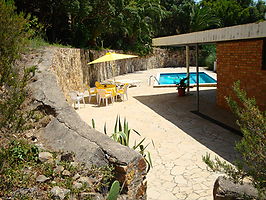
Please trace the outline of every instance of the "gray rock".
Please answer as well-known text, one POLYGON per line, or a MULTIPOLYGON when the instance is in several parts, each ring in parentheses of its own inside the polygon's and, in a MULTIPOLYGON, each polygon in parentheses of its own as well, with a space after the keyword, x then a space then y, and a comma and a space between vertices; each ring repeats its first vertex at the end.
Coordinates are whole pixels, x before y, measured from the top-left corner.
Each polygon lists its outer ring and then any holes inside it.
POLYGON ((213 192, 213 196, 214 200, 237 200, 252 199, 259 199, 258 196, 258 191, 250 184, 252 183, 244 183, 243 185, 239 184, 236 184, 232 181, 223 176, 221 176, 217 178, 215 182, 213 192))
POLYGON ((58 166, 54 169, 54 173, 59 174, 64 170, 64 167, 60 165, 58 166))
POLYGON ((56 156, 55 161, 56 164, 59 165, 61 161, 61 155, 60 154, 56 156))
POLYGON ((65 197, 70 191, 69 189, 61 188, 57 186, 56 186, 52 188, 51 191, 53 199, 58 199, 63 200, 65 197))
POLYGON ((64 170, 62 173, 63 176, 70 176, 71 174, 68 170, 64 170))
POLYGON ((73 194, 69 195, 69 200, 78 200, 77 196, 73 194))
POLYGON ((85 184, 92 185, 93 184, 90 178, 88 177, 81 177, 76 181, 83 183, 87 183, 85 184))
POLYGON ((70 162, 70 164, 74 167, 78 167, 79 163, 77 162, 70 162))
POLYGON ((66 153, 62 155, 61 156, 61 161, 72 162, 74 161, 74 154, 70 153, 66 153))
POLYGON ((50 178, 47 177, 43 175, 39 175, 36 179, 37 182, 44 182, 50 179, 50 178))
POLYGON ((80 200, 92 199, 93 200, 105 200, 105 199, 102 195, 98 193, 87 192, 84 192, 80 193, 80 200))
POLYGON ((73 176, 73 180, 78 180, 76 179, 80 178, 80 174, 76 173, 78 174, 76 174, 73 176))
POLYGON ((33 133, 32 132, 28 132, 25 134, 27 138, 31 138, 33 135, 33 133))
POLYGON ((50 161, 53 159, 53 155, 51 153, 47 152, 40 152, 39 155, 39 159, 41 162, 45 162, 50 161))
MULTIPOLYGON (((35 194, 39 192, 38 190, 39 189, 34 187, 32 188, 21 188, 15 191, 12 196, 13 196, 13 198, 20 196, 26 195, 35 194)), ((0 199, 1 200, 1 197, 0 199)))
POLYGON ((73 188, 78 189, 79 189, 84 185, 82 183, 74 181, 73 184, 73 188))

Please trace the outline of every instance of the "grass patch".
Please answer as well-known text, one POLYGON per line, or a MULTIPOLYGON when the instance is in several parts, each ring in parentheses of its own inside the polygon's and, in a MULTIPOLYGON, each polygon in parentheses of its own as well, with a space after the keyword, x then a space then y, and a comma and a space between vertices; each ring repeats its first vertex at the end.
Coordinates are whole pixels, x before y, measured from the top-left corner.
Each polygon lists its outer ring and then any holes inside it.
POLYGON ((41 47, 50 46, 64 48, 73 48, 73 47, 69 45, 65 45, 57 43, 50 44, 50 43, 46 41, 41 37, 38 36, 38 37, 33 38, 29 40, 29 47, 33 49, 37 49, 41 47))

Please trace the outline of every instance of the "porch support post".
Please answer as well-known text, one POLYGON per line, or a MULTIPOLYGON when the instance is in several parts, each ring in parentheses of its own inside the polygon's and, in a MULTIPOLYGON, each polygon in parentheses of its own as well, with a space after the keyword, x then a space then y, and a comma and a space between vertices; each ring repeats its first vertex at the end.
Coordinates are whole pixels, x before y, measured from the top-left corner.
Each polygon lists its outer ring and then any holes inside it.
MULTIPOLYGON (((190 85, 189 78, 190 78, 189 71, 189 59, 190 61, 189 56, 189 47, 190 46, 186 45, 186 61, 187 75, 188 79, 187 82, 188 86, 190 85)), ((189 86, 187 89, 187 93, 189 94, 189 89, 190 91, 189 86)))
POLYGON ((198 58, 198 44, 196 44, 196 74, 197 88, 197 112, 199 112, 199 73, 198 58))

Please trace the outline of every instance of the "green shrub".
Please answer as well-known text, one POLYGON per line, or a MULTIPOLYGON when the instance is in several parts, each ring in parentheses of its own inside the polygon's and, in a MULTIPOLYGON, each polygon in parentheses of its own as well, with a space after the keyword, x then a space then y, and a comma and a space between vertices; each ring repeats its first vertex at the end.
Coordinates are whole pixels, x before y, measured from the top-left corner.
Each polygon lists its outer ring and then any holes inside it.
POLYGON ((21 106, 22 106, 27 95, 27 92, 25 88, 30 76, 34 70, 34 67, 30 69, 22 69, 18 67, 15 63, 16 60, 20 58, 21 53, 25 48, 27 44, 29 38, 33 33, 29 27, 29 20, 24 17, 23 13, 17 14, 15 12, 15 7, 12 1, 8 1, 0 0, 0 132, 6 132, 18 131, 23 125, 28 114, 21 111, 21 106))
POLYGON ((256 104, 255 99, 251 98, 247 98, 246 92, 240 89, 240 83, 238 80, 233 87, 234 91, 240 102, 240 105, 230 97, 227 97, 226 99, 232 110, 238 118, 237 122, 243 134, 243 138, 236 145, 236 150, 242 155, 241 159, 236 161, 233 166, 221 161, 217 157, 215 162, 211 160, 209 155, 203 157, 204 162, 214 171, 222 171, 226 173, 231 179, 238 183, 242 183, 243 179, 246 178, 250 179, 255 187, 257 188, 260 193, 266 195, 266 128, 266 112, 260 111, 256 104))
MULTIPOLYGON (((131 147, 130 146, 130 142, 129 142, 132 131, 138 135, 141 136, 139 132, 134 129, 130 129, 127 121, 125 118, 123 124, 121 120, 120 121, 120 116, 117 116, 115 124, 114 131, 111 136, 112 139, 117 142, 125 146, 131 147)), ((149 143, 145 145, 144 144, 146 138, 143 138, 141 141, 137 142, 135 141, 133 146, 131 148, 135 150, 141 154, 144 158, 146 162, 147 166, 147 167, 146 171, 149 172, 149 171, 152 166, 152 162, 151 155, 149 151, 147 151, 147 147, 149 146, 149 143)), ((104 132, 106 135, 106 124, 104 127, 104 132)), ((152 142, 153 146, 154 146, 153 140, 152 142)))
POLYGON ((199 65, 203 66, 207 66, 209 68, 207 69, 213 70, 213 66, 214 62, 216 59, 216 46, 212 44, 208 44, 210 45, 203 45, 201 48, 200 54, 199 57, 199 65))
POLYGON ((206 65, 209 70, 213 70, 214 68, 214 62, 216 59, 216 55, 215 54, 211 54, 207 56, 205 60, 206 65))

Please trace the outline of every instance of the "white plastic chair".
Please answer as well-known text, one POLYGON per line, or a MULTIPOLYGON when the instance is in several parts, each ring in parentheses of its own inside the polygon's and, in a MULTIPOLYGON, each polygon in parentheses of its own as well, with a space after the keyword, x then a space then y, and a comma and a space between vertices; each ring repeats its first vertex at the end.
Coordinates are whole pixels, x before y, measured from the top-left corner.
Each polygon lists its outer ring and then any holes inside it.
POLYGON ((98 89, 94 88, 87 87, 85 88, 84 97, 89 97, 89 104, 91 100, 91 97, 94 96, 96 97, 97 104, 98 102, 98 97, 97 90, 98 89))
POLYGON ((110 97, 112 104, 114 100, 113 99, 112 93, 110 92, 108 92, 104 89, 97 89, 98 97, 98 104, 100 105, 102 100, 106 99, 105 100, 106 102, 106 106, 108 106, 108 97, 109 99, 110 97))
POLYGON ((70 95, 71 99, 74 103, 74 109, 76 106, 76 102, 78 105, 78 109, 80 109, 80 102, 82 101, 84 105, 85 108, 85 106, 84 95, 81 93, 79 93, 75 91, 71 91, 70 93, 69 91, 69 97, 70 95))
POLYGON ((117 95, 121 96, 121 97, 124 102, 125 99, 125 95, 128 101, 128 94, 127 90, 129 86, 129 84, 127 83, 122 87, 123 88, 117 91, 117 95))

